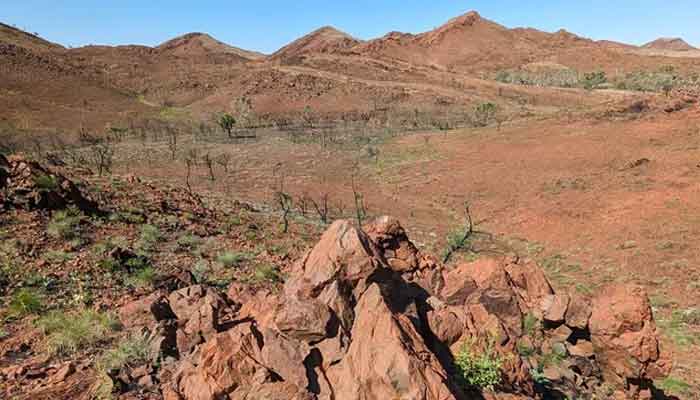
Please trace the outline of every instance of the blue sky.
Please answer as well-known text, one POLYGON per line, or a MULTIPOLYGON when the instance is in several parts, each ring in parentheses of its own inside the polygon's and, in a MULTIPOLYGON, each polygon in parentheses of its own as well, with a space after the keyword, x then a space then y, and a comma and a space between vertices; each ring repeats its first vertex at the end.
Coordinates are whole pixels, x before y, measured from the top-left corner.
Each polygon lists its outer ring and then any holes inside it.
POLYGON ((136 44, 155 45, 180 34, 195 31, 207 32, 220 40, 239 47, 270 53, 290 41, 320 26, 332 25, 361 39, 375 38, 393 30, 416 33, 429 30, 466 11, 477 10, 485 17, 510 27, 529 26, 548 31, 555 31, 561 28, 595 39, 608 39, 640 44, 662 36, 681 36, 695 46, 700 46, 700 7, 697 0, 652 1, 648 0, 528 1, 502 0, 459 1, 441 0, 344 0, 248 1, 192 0, 1 0, 0 21, 35 32, 52 41, 71 46, 91 44, 136 44))

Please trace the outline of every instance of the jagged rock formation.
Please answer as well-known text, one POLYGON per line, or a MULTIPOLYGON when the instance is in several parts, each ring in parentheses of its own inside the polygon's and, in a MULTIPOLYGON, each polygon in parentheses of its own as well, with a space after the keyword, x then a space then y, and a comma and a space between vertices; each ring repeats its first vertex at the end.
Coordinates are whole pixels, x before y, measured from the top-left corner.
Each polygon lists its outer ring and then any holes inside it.
POLYGON ((75 183, 58 173, 51 171, 38 163, 21 157, 15 156, 8 159, 0 155, 0 204, 29 209, 59 210, 71 206, 75 207, 88 214, 99 213, 98 204, 82 192, 75 183))
POLYGON ((613 286, 593 300, 576 295, 554 293, 541 268, 514 258, 485 259, 448 269, 417 250, 397 221, 385 216, 360 229, 341 219, 330 226, 316 246, 297 263, 280 294, 233 284, 226 295, 197 284, 168 293, 160 292, 126 305, 121 312, 132 324, 160 334, 159 347, 177 355, 180 361, 165 365, 160 373, 162 394, 166 400, 265 399, 412 399, 435 400, 482 398, 593 398, 612 384, 618 398, 646 398, 650 380, 664 375, 668 369, 661 356, 656 329, 646 293, 634 286, 613 286), (502 359, 500 383, 492 393, 464 385, 454 360, 466 342, 476 353, 490 347, 502 359))

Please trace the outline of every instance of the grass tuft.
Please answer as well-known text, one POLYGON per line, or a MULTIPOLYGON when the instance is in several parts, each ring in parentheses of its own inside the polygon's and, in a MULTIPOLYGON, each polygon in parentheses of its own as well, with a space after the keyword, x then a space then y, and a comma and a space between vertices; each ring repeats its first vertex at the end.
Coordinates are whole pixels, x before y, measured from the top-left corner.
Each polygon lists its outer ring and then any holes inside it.
POLYGON ((106 334, 118 329, 119 325, 112 315, 91 310, 83 310, 76 314, 72 314, 60 311, 54 311, 43 317, 36 323, 46 336, 46 345, 50 354, 55 355, 70 355, 85 347, 93 345, 104 339, 106 334))

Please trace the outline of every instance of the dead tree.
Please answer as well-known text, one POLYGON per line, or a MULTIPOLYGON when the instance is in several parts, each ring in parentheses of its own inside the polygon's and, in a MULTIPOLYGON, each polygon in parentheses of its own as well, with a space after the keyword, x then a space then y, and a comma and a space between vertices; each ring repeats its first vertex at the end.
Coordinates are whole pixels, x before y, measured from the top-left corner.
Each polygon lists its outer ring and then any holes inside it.
POLYGON ((323 193, 318 202, 311 198, 310 201, 316 212, 320 220, 323 224, 327 224, 328 222, 330 210, 329 201, 329 197, 328 193, 323 193))
POLYGON ((463 228, 450 234, 448 237, 448 241, 443 260, 443 264, 447 263, 455 252, 463 249, 474 233, 474 226, 470 210, 469 204, 465 202, 465 224, 463 228))
POLYGON ((167 137, 167 142, 171 155, 171 160, 175 161, 178 147, 178 130, 171 126, 166 127, 167 137))
POLYGON ((228 167, 231 161, 231 155, 227 153, 226 153, 219 155, 216 159, 217 164, 219 164, 224 170, 227 175, 228 173, 228 167))
POLYGON ((203 157, 203 161, 208 170, 209 174, 210 181, 214 181, 215 179, 213 168, 213 159, 211 158, 209 153, 206 153, 203 157))
POLYGON ((367 216, 367 212, 364 200, 364 196, 358 189, 356 183, 355 175, 353 173, 352 180, 352 188, 355 210, 355 214, 357 222, 359 228, 361 228, 363 223, 367 216))

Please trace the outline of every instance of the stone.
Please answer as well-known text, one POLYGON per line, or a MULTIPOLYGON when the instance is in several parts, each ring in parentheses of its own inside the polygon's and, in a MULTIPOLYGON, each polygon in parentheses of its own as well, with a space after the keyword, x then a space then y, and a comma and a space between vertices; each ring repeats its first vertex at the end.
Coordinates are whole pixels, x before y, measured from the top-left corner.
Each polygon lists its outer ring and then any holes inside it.
POLYGON ((355 309, 357 318, 352 329, 352 341, 344 359, 328 371, 328 379, 334 391, 335 398, 344 400, 377 399, 447 400, 455 398, 447 386, 447 374, 408 319, 400 315, 394 315, 384 299, 378 286, 373 283, 360 299, 355 309))

